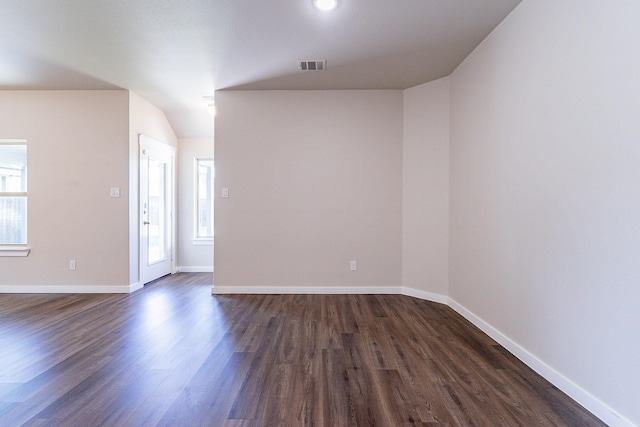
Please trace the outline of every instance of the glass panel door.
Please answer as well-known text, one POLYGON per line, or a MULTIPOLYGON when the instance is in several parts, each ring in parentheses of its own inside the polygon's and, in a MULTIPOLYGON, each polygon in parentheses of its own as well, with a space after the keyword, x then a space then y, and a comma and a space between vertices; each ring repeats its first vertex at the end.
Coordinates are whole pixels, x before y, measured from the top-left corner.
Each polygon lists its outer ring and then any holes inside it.
POLYGON ((173 190, 175 186, 174 175, 175 149, 165 144, 140 134, 140 170, 139 205, 140 209, 139 246, 139 280, 141 284, 145 284, 172 272, 174 268, 174 235, 173 231, 174 223, 173 215, 174 203, 173 190))

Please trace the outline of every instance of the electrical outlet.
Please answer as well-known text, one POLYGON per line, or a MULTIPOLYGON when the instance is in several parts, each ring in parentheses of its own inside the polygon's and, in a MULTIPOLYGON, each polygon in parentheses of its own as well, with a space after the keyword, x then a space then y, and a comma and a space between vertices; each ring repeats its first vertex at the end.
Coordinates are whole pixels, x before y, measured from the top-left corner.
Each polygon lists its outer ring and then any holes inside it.
POLYGON ((76 261, 74 260, 70 260, 69 263, 69 270, 75 271, 76 269, 76 261))
POLYGON ((357 271, 357 262, 355 261, 350 261, 350 271, 357 271))

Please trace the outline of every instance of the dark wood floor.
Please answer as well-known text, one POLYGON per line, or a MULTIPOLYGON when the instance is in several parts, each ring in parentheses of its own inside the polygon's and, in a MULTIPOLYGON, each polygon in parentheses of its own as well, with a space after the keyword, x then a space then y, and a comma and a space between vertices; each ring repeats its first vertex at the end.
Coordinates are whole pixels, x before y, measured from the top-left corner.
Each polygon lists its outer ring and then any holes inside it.
POLYGON ((12 426, 294 426, 303 425, 336 426, 470 425, 483 426, 596 426, 602 423, 446 306, 402 296, 273 295, 211 296, 211 274, 178 274, 160 280, 131 295, 0 295, 0 426, 12 426))

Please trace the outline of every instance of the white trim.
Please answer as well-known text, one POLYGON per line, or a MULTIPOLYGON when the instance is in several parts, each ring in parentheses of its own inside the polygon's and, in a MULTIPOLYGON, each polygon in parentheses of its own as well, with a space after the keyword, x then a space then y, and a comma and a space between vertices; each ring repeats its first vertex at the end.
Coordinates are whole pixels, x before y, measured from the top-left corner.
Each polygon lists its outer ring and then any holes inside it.
POLYGON ((177 153, 177 148, 170 145, 162 141, 149 136, 145 134, 139 133, 138 138, 139 146, 149 149, 156 150, 165 150, 167 149, 173 152, 174 154, 177 153))
MULTIPOLYGON (((194 177, 193 186, 193 200, 194 204, 193 211, 193 237, 192 241, 194 245, 213 245, 213 236, 199 236, 200 209, 199 196, 200 183, 199 178, 199 171, 200 161, 209 161, 214 162, 214 157, 201 157, 195 156, 193 166, 194 177), (206 241, 210 241, 210 243, 205 243, 206 241)), ((214 217, 213 204, 215 204, 214 198, 212 200, 212 213, 211 221, 214 221, 214 217)), ((214 189, 212 188, 213 193, 211 194, 212 198, 215 193, 214 189)), ((214 166, 213 171, 215 177, 215 168, 214 166)), ((216 185, 213 181, 211 185, 216 185)))
POLYGON ((616 412, 612 408, 554 369, 543 361, 466 308, 451 298, 448 298, 448 305, 466 319, 492 338, 528 366, 565 393, 575 401, 611 427, 635 427, 632 422, 616 412))
MULTIPOLYGON (((24 257, 29 256, 30 248, 25 245, 0 245, 0 257, 24 257)), ((8 146, 12 145, 27 146, 27 139, 0 139, 0 146, 8 146)), ((28 195, 26 191, 22 191, 18 192, 0 192, 0 196, 9 198, 10 197, 14 198, 18 197, 28 199, 28 195)), ((24 174, 21 179, 23 180, 27 179, 28 163, 28 159, 25 159, 25 163, 22 169, 24 174)), ((23 221, 23 224, 26 228, 28 224, 26 217, 23 221)), ((23 182, 22 186, 26 189, 27 188, 26 183, 23 182)), ((29 231, 27 227, 25 233, 29 231)))
POLYGON ((214 271, 214 267, 212 266, 180 266, 182 267, 177 267, 177 272, 182 273, 209 273, 214 271))
POLYGON ((226 286, 214 285, 212 288, 212 294, 400 294, 401 287, 380 287, 376 286, 366 287, 312 287, 274 286, 226 286))
POLYGON ((27 246, 17 245, 0 245, 0 257, 25 257, 29 255, 31 248, 27 246))
POLYGON ((402 287, 402 295, 408 296, 425 300, 442 304, 447 304, 448 300, 447 296, 439 294, 428 292, 406 287, 402 287))
POLYGON ((68 286, 70 285, 61 286, 25 285, 27 286, 16 285, 0 286, 0 294, 7 294, 11 293, 18 294, 94 294, 98 293, 113 294, 127 294, 132 293, 144 287, 137 282, 128 286, 110 286, 106 285, 94 286, 68 286))
POLYGON ((428 292, 406 287, 308 287, 234 286, 219 286, 213 285, 211 294, 356 294, 400 294, 447 305, 492 338, 516 357, 575 401, 611 427, 636 427, 634 423, 616 412, 612 408, 548 365, 514 341, 451 298, 444 295, 428 292))
MULTIPOLYGON (((145 256, 142 249, 142 229, 140 225, 144 220, 142 215, 141 200, 143 194, 142 169, 141 165, 144 152, 147 150, 155 151, 157 155, 169 157, 167 162, 170 166, 170 170, 167 173, 167 179, 171 182, 167 182, 167 195, 170 200, 170 204, 167 208, 167 220, 169 240, 167 251, 167 258, 169 262, 169 273, 172 274, 177 271, 176 266, 177 240, 177 189, 176 164, 177 148, 139 132, 138 137, 138 159, 137 163, 138 181, 137 219, 138 223, 138 280, 147 283, 156 279, 148 279, 158 275, 158 269, 152 274, 148 274, 148 277, 144 277, 143 266, 147 266, 145 256)), ((163 261, 161 261, 155 264, 159 264, 163 261)), ((163 277, 161 275, 155 278, 163 277)))
MULTIPOLYGON (((213 295, 230 294, 400 294, 447 305, 484 332, 528 366, 611 427, 635 427, 632 422, 616 412, 609 406, 551 367, 491 325, 451 298, 442 295, 405 287, 327 287, 255 286, 212 286, 213 295)), ((61 293, 78 294, 101 293, 131 293, 144 287, 137 282, 128 286, 0 286, 0 294, 5 293, 61 293)), ((181 267, 178 271, 189 272, 197 272, 193 270, 207 269, 211 267, 181 267)))
MULTIPOLYGON (((557 371, 491 325, 451 298, 443 295, 405 287, 318 287, 264 286, 219 286, 214 285, 211 293, 215 295, 230 294, 400 294, 447 305, 492 338, 516 357, 593 414, 611 427, 635 427, 634 423, 616 412, 609 406, 557 371)), ((144 287, 137 282, 128 286, 0 286, 0 294, 6 293, 131 293, 144 287)), ((177 271, 188 272, 200 272, 200 269, 214 269, 211 267, 180 267, 177 271)))
POLYGON ((195 246, 213 246, 214 244, 214 239, 212 238, 193 238, 191 243, 195 246))
MULTIPOLYGON (((405 287, 381 287, 377 286, 361 287, 299 287, 283 286, 279 287, 275 286, 226 286, 214 285, 212 288, 212 294, 395 294, 408 296, 443 304, 447 304, 448 300, 446 296, 439 294, 419 290, 405 287)), ((181 267, 180 271, 186 272, 185 267, 181 267)))

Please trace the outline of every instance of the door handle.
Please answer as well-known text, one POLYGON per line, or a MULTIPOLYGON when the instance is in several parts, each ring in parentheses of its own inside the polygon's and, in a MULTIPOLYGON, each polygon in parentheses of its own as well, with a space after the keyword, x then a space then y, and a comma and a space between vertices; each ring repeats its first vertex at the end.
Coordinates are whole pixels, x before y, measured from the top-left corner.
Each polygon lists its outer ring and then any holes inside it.
POLYGON ((148 225, 151 223, 147 221, 145 221, 144 220, 143 225, 148 225))

